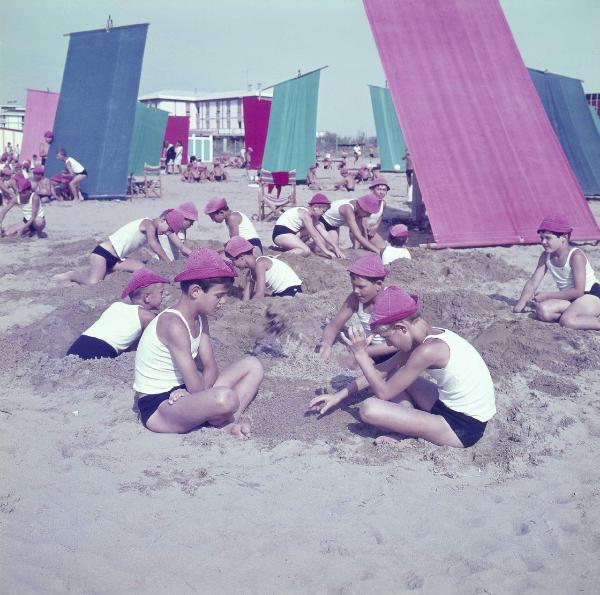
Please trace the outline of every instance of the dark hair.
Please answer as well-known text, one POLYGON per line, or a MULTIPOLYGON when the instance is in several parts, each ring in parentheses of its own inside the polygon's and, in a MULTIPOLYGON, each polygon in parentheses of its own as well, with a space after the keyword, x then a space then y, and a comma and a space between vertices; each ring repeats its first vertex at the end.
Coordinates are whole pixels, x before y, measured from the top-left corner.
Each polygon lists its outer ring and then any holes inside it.
POLYGON ((379 281, 384 281, 386 277, 370 277, 365 275, 361 275, 351 272, 350 273, 351 279, 358 278, 366 279, 366 280, 371 282, 373 283, 379 281))
POLYGON ((229 277, 214 277, 214 278, 194 280, 188 280, 180 282, 180 287, 183 293, 187 293, 189 289, 192 285, 199 285, 203 292, 207 292, 210 288, 216 285, 222 284, 228 286, 229 290, 233 285, 233 278, 229 277))
POLYGON ((65 148, 59 148, 57 152, 58 153, 62 155, 67 156, 67 152, 65 148))
POLYGON ((540 229, 539 228, 538 233, 539 234, 544 232, 546 233, 550 233, 556 236, 557 237, 561 237, 565 236, 569 239, 572 232, 559 232, 550 230, 540 229))
POLYGON ((393 237, 395 236, 390 236, 388 240, 391 245, 396 246, 404 246, 406 243, 408 238, 405 236, 393 237))

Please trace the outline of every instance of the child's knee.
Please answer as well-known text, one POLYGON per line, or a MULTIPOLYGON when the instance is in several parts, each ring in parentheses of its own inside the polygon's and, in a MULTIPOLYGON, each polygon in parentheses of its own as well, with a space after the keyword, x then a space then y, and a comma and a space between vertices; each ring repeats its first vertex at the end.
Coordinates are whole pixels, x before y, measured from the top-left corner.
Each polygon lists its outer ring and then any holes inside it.
POLYGON ((231 389, 227 387, 214 387, 215 393, 215 401, 222 414, 229 414, 235 412, 239 406, 239 400, 235 392, 231 389))
POLYGON ((576 316, 572 315, 571 313, 565 312, 561 317, 559 321, 560 326, 566 328, 575 328, 575 322, 576 316))
POLYGON ((262 364, 259 359, 253 356, 248 356, 242 360, 244 364, 247 368, 248 372, 252 374, 253 376, 262 380, 264 373, 264 369, 262 364))
POLYGON ((553 313, 551 309, 543 302, 536 306, 536 316, 539 320, 548 322, 553 320, 553 313))
POLYGON ((308 257, 311 255, 311 251, 309 247, 306 245, 299 249, 301 250, 300 255, 304 257, 308 257))
POLYGON ((364 423, 372 425, 377 423, 379 416, 379 402, 377 398, 371 397, 362 402, 359 407, 359 415, 361 419, 364 423))

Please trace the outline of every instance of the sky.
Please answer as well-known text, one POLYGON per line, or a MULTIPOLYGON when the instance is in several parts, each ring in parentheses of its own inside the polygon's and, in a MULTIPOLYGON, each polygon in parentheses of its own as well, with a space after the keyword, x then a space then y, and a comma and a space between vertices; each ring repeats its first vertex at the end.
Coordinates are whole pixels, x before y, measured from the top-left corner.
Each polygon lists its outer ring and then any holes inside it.
MULTIPOLYGON (((115 26, 150 22, 140 85, 140 94, 166 89, 198 91, 222 91, 244 89, 248 83, 270 85, 322 66, 330 66, 321 73, 317 128, 351 136, 362 130, 372 136, 374 127, 368 84, 385 85, 385 77, 361 0, 169 0, 19 0, 3 12, 0 24, 0 102, 15 100, 24 105, 27 88, 59 90, 68 46, 66 33, 104 27, 109 13, 115 26)), ((600 92, 600 0, 500 0, 526 66, 582 79, 586 92, 600 92)))

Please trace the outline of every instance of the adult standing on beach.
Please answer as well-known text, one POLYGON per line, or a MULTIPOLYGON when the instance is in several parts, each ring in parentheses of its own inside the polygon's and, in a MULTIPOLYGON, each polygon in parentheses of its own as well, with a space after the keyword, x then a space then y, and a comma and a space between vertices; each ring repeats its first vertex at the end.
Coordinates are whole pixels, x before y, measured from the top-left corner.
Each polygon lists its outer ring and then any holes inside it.
POLYGON ((53 138, 53 132, 49 130, 44 133, 44 138, 40 144, 39 151, 39 157, 41 160, 41 164, 45 165, 50 146, 52 142, 53 138))

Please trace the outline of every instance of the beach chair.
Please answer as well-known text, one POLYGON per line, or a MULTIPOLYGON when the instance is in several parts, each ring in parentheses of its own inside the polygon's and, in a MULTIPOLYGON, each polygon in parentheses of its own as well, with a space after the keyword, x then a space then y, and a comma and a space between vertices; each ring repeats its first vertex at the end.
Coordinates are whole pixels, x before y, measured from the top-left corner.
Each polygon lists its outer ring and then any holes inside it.
POLYGON ((144 196, 151 198, 161 198, 162 194, 162 185, 161 168, 160 164, 153 166, 146 163, 144 165, 144 196))
POLYGON ((272 172, 263 169, 260 174, 258 200, 258 217, 260 221, 266 220, 268 221, 276 219, 282 214, 285 206, 296 207, 296 170, 292 170, 288 172, 272 172), (290 186, 289 192, 282 196, 282 188, 290 186))

